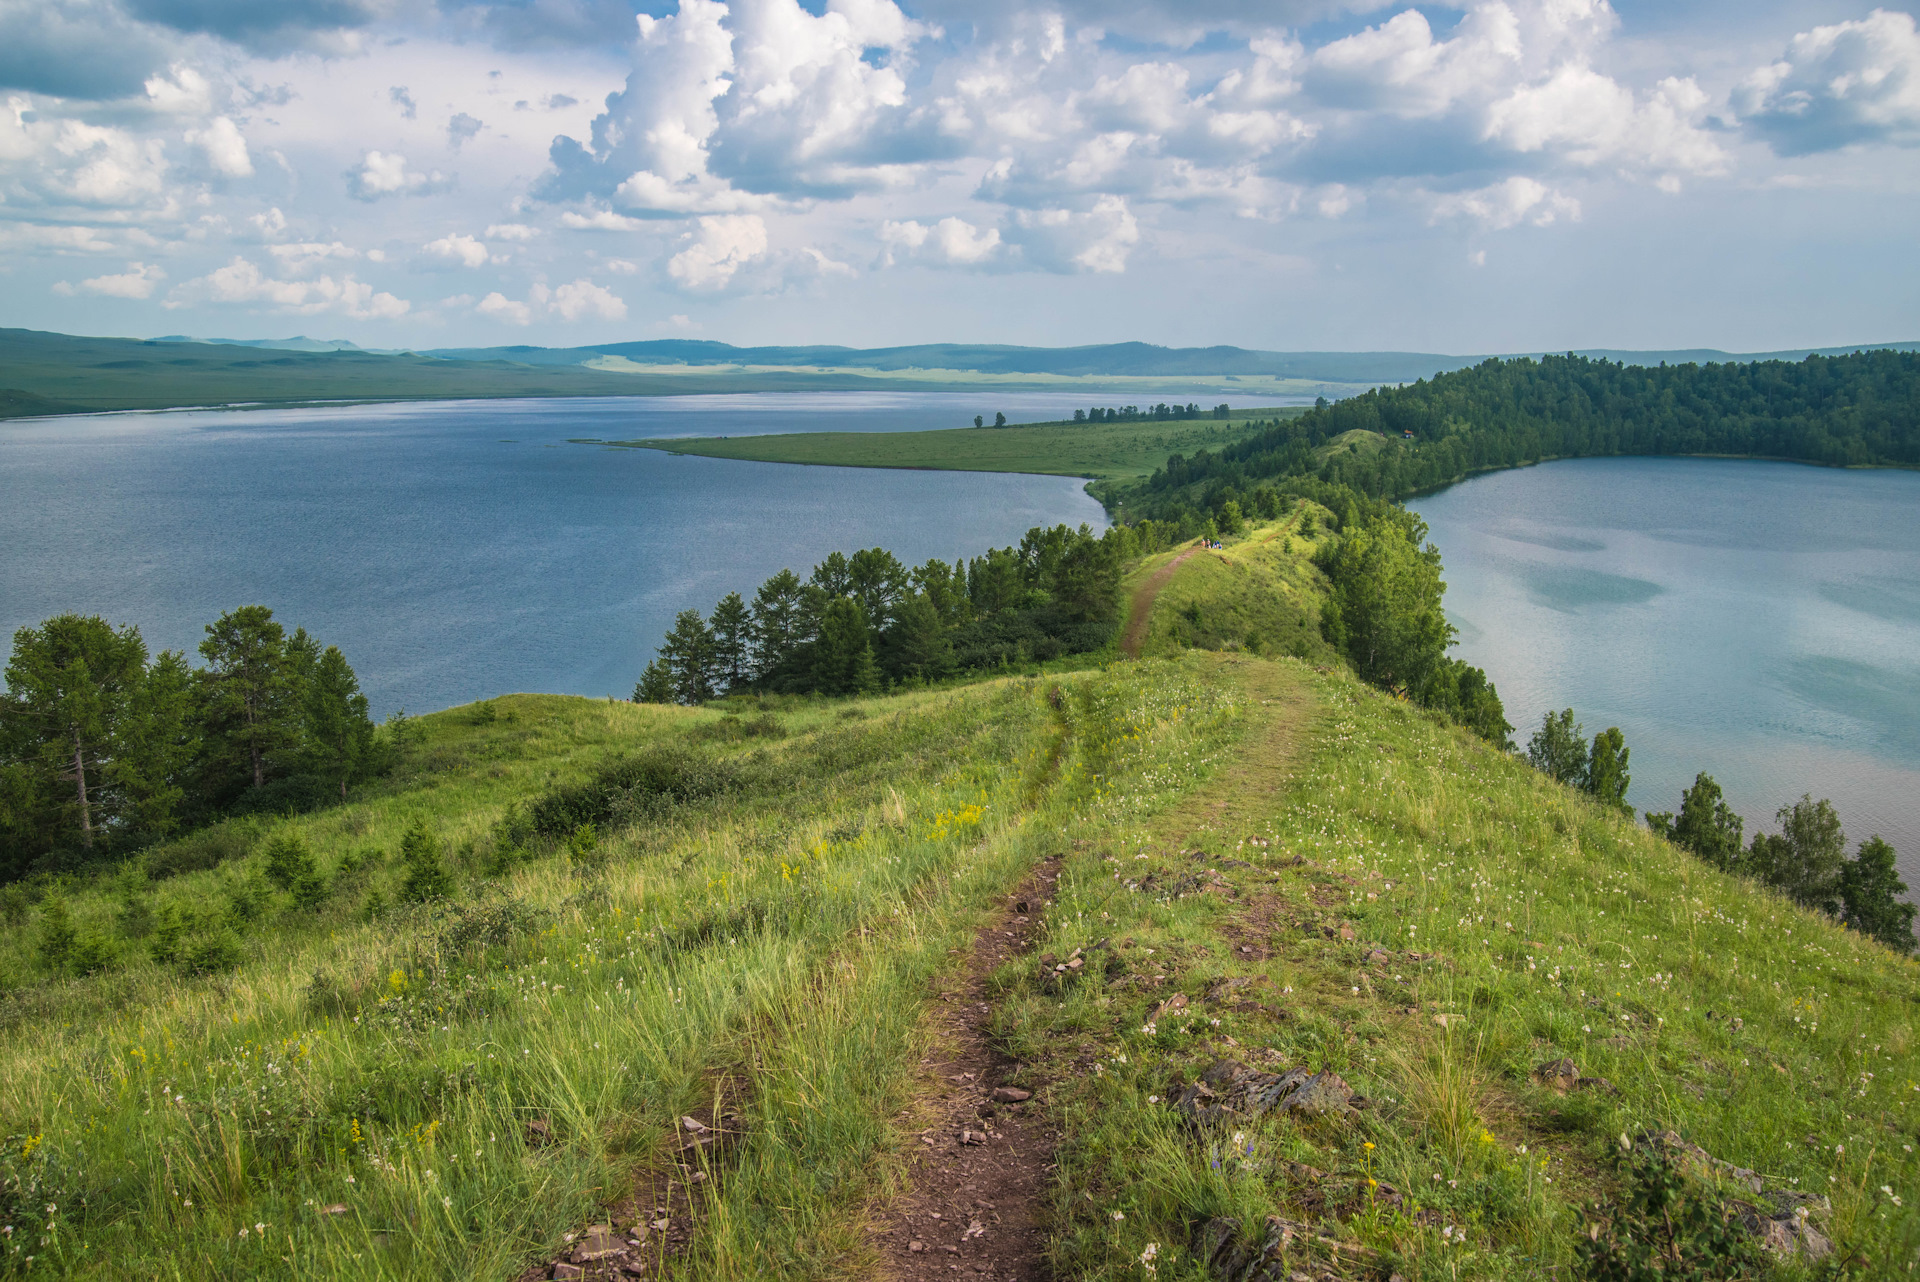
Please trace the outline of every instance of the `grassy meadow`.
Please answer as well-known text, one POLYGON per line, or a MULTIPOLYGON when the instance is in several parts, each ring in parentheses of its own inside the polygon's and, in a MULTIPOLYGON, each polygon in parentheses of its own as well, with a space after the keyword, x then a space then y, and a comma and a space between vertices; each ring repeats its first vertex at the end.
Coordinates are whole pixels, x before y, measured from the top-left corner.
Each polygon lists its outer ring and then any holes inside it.
POLYGON ((1317 638, 1319 511, 1307 503, 1215 551, 1165 554, 1131 568, 1131 591, 1157 590, 1141 660, 856 699, 732 698, 696 710, 519 694, 423 717, 398 770, 333 810, 205 832, 9 912, 0 963, 0 1275, 99 1278, 513 1278, 557 1257, 573 1235, 670 1169, 682 1116, 736 1116, 737 1141, 705 1158, 685 1249, 661 1264, 672 1279, 877 1277, 870 1225, 906 1185, 937 1005, 994 905, 1046 859, 1063 861, 1032 950, 992 975, 990 1030, 1059 1136, 1048 1213, 1051 1270, 1060 1278, 1202 1281, 1195 1233, 1222 1216, 1256 1236, 1269 1214, 1313 1226, 1289 1265, 1358 1279, 1570 1279, 1593 1201, 1618 1195, 1621 1138, 1668 1128, 1780 1189, 1826 1196, 1831 1258, 1773 1268, 1777 1278, 1908 1277, 1919 1263, 1920 966, 1719 871, 1426 711, 1357 682, 1317 638), (1265 1071, 1332 1070, 1369 1102, 1353 1116, 1192 1126, 1170 1103, 1222 1058, 1265 1071), (607 793, 610 820, 583 836, 526 839, 528 814, 631 759, 666 761, 690 784, 678 801, 607 793), (183 909, 237 934, 238 969, 201 976, 151 959, 154 924, 183 909), (455 889, 447 899, 407 906, 402 836, 418 823, 438 842, 455 889), (318 853, 325 891, 303 905, 267 880, 268 850, 291 834, 318 853), (101 963, 87 978, 56 977, 38 956, 55 898, 101 963), (1562 1095, 1534 1073, 1564 1056, 1591 1082, 1562 1095))
POLYGON ((899 432, 830 432, 758 436, 681 438, 612 442, 608 444, 712 457, 814 465, 1049 474, 1127 481, 1148 476, 1174 453, 1190 454, 1228 444, 1249 435, 1253 423, 1288 417, 1302 411, 1284 408, 1222 420, 1204 419, 1102 423, 1035 423, 996 428, 970 428, 899 432))

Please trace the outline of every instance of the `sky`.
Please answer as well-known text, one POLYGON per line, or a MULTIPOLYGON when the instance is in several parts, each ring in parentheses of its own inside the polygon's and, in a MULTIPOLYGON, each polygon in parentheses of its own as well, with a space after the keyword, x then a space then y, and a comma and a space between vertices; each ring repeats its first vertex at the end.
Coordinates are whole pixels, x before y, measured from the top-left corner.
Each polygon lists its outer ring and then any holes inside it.
POLYGON ((1920 338, 1920 0, 1483 0, 1462 6, 1350 0, 105 0, 0 0, 0 325, 93 334, 346 338, 366 346, 564 345, 667 337, 874 346, 921 342, 1226 344, 1281 350, 1420 350, 1462 354, 1589 347, 1755 350, 1920 338))

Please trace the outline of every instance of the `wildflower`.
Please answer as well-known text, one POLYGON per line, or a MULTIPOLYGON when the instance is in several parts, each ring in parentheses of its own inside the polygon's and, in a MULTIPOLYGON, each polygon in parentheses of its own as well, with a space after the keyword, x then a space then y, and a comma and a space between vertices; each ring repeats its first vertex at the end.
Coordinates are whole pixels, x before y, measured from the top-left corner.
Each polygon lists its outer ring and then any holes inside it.
POLYGON ((1116 1210, 1112 1214, 1113 1221, 1121 1221, 1125 1219, 1124 1212, 1116 1210))

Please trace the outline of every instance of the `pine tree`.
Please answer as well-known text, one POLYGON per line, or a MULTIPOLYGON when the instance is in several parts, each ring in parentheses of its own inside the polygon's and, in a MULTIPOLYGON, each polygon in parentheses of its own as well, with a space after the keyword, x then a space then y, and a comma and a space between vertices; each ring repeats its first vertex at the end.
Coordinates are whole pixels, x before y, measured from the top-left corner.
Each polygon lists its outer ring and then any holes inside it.
POLYGON ((813 688, 826 694, 846 694, 860 692, 863 682, 868 691, 878 687, 878 675, 865 615, 858 601, 848 597, 837 597, 830 602, 823 613, 813 672, 813 688))
POLYGON ((697 609, 679 611, 674 625, 660 648, 660 656, 671 676, 675 701, 683 704, 696 705, 714 698, 714 651, 712 635, 697 609))
POLYGON ((674 695, 672 674, 660 660, 654 659, 647 664, 633 694, 633 703, 667 704, 674 702, 674 695))
POLYGON ((1901 953, 1913 952, 1916 943, 1913 928, 1916 906, 1900 899, 1909 890, 1897 873, 1895 849, 1877 835, 1860 844, 1856 857, 1843 867, 1840 882, 1841 915, 1847 925, 1901 953))
POLYGON ((810 638, 804 634, 802 626, 802 583, 791 570, 783 570, 767 580, 757 592, 752 608, 753 647, 755 656, 754 680, 763 680, 789 660, 800 645, 810 638))
POLYGON ((341 799, 344 803, 349 784, 373 772, 376 761, 375 727, 369 716, 369 702, 359 688, 356 676, 337 647, 327 646, 304 681, 305 756, 309 770, 337 783, 341 799))
POLYGON ((207 662, 208 709, 215 729, 243 755, 254 787, 263 786, 271 754, 296 742, 300 711, 294 683, 298 670, 304 663, 304 649, 290 661, 284 630, 267 607, 254 605, 234 609, 206 628, 208 635, 198 649, 207 662))
POLYGON ((428 831, 423 820, 415 820, 403 835, 400 848, 400 857, 407 870, 401 889, 401 897, 408 902, 420 902, 448 897, 453 891, 453 879, 441 856, 440 842, 428 831))
POLYGON ((709 630, 712 640, 712 666, 716 685, 724 691, 745 689, 753 680, 753 632, 751 614, 738 592, 729 592, 716 606, 710 619, 709 630))
POLYGON ((888 671, 898 679, 932 679, 945 674, 952 664, 952 646, 938 610, 925 593, 916 593, 905 601, 893 626, 883 638, 888 671))
MULTIPOLYGON (((29 855, 73 841, 90 850, 111 834, 129 804, 125 788, 113 778, 111 765, 126 753, 148 653, 136 627, 115 630, 101 618, 67 614, 18 631, 5 675, 7 696, 0 704, 0 759, 11 763, 8 791, 13 862, 23 865, 29 855)), ((0 866, 0 873, 25 870, 0 866)))

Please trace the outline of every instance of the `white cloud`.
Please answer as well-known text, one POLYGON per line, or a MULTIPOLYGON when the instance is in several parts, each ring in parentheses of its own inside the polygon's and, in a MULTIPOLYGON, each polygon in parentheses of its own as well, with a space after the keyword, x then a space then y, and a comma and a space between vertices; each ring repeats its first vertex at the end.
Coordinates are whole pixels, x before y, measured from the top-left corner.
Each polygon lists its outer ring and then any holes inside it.
POLYGON ((486 245, 473 236, 462 233, 453 233, 424 244, 423 251, 429 256, 447 263, 470 269, 481 267, 493 259, 486 245))
POLYGON ((625 302, 609 290, 582 278, 555 288, 550 293, 544 285, 535 285, 530 295, 536 304, 544 306, 549 313, 568 321, 590 318, 612 321, 624 319, 628 314, 625 302))
POLYGON ((891 266, 900 260, 920 261, 943 266, 979 266, 991 263, 1002 250, 1001 233, 995 228, 979 228, 957 217, 950 216, 929 226, 915 221, 883 221, 880 230, 884 264, 891 266))
POLYGON ((356 168, 349 170, 346 176, 349 194, 358 200, 371 201, 394 195, 416 195, 445 190, 451 182, 437 170, 422 173, 410 168, 406 157, 402 154, 368 150, 356 168))
POLYGON ((162 304, 171 310, 199 303, 232 304, 259 304, 285 314, 310 315, 333 312, 355 319, 394 319, 408 312, 410 303, 389 293, 378 291, 349 274, 338 279, 326 274, 310 280, 285 280, 266 276, 253 262, 238 256, 226 266, 176 287, 162 304))
POLYGON ((526 242, 536 239, 540 233, 537 228, 519 223, 490 224, 483 233, 487 239, 517 242, 526 242))
POLYGON ((184 64, 175 64, 168 73, 150 78, 144 83, 147 97, 152 106, 159 111, 180 115, 204 115, 212 109, 212 87, 205 77, 192 67, 184 64))
POLYGON ((288 223, 284 213, 277 207, 272 207, 266 212, 250 216, 248 221, 261 236, 270 238, 278 236, 286 230, 288 223))
POLYGON ((1799 155, 1867 142, 1888 142, 1905 146, 1920 145, 1920 32, 1912 15, 1876 8, 1865 19, 1817 27, 1793 37, 1783 59, 1754 72, 1734 91, 1733 105, 1748 127, 1765 138, 1782 155, 1799 155))
POLYGON ((488 294, 478 303, 475 309, 480 315, 512 324, 523 326, 530 324, 533 318, 532 308, 526 303, 508 299, 501 293, 496 291, 488 294))
POLYGON ((205 128, 189 130, 184 134, 184 141, 199 148, 205 155, 210 166, 223 175, 234 177, 250 176, 254 171, 245 138, 232 120, 225 116, 217 116, 205 128))
POLYGON ((583 214, 572 211, 564 212, 561 217, 562 226, 574 230, 605 231, 634 231, 644 229, 647 225, 645 221, 618 214, 610 210, 600 209, 583 214))
POLYGON ((311 269, 326 261, 333 259, 349 260, 359 257, 358 251, 340 242, 306 242, 272 245, 268 251, 279 263, 282 271, 298 274, 311 269))
POLYGON ((765 221, 757 215, 712 215, 699 218, 696 231, 689 231, 683 238, 687 246, 671 257, 667 265, 667 274, 680 287, 694 292, 714 291, 725 288, 742 266, 767 254, 769 242, 765 221))
POLYGON ((1063 272, 1117 273, 1126 271, 1129 253, 1140 238, 1139 227, 1124 198, 1103 195, 1085 212, 1057 209, 1016 211, 1008 228, 1008 239, 1020 249, 1026 262, 1048 271, 1063 272))
POLYGON ((1576 199, 1551 189, 1531 177, 1516 176, 1478 190, 1442 195, 1434 198, 1430 221, 1458 218, 1468 219, 1494 230, 1510 228, 1524 222, 1544 228, 1560 220, 1579 221, 1582 209, 1576 199))
MULTIPOLYGON (((79 290, 101 296, 133 300, 148 299, 167 274, 159 267, 133 261, 125 273, 104 275, 84 280, 78 286, 79 290)), ((55 292, 71 296, 76 289, 64 281, 55 286, 55 292)))

